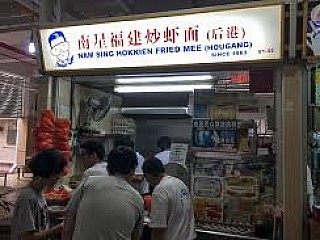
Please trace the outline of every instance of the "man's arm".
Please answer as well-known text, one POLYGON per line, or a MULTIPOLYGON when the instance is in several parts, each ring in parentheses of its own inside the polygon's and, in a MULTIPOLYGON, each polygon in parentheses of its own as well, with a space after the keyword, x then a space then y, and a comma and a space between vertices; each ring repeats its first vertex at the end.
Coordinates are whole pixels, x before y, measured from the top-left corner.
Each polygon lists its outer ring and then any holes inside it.
POLYGON ((75 212, 71 210, 67 210, 65 213, 65 218, 62 233, 62 240, 71 240, 72 238, 75 226, 76 218, 76 212, 75 212))
POLYGON ((59 224, 45 231, 35 232, 36 231, 31 231, 23 233, 20 235, 20 239, 23 240, 46 240, 53 236, 59 236, 60 233, 61 235, 62 229, 62 224, 59 224))
POLYGON ((166 228, 154 228, 153 230, 152 228, 151 236, 151 240, 165 240, 165 238, 166 228))
POLYGON ((158 187, 154 191, 152 195, 152 200, 151 215, 150 213, 151 220, 150 227, 152 230, 151 235, 151 239, 154 240, 165 240, 166 233, 167 229, 168 219, 169 212, 168 206, 169 202, 168 201, 168 196, 167 192, 163 189, 158 187))
POLYGON ((83 179, 78 187, 74 191, 70 200, 69 201, 65 211, 64 218, 64 222, 62 234, 62 240, 71 240, 72 238, 75 227, 76 221, 76 216, 78 208, 82 198, 86 179, 83 179))
POLYGON ((141 227, 140 223, 138 227, 137 225, 131 235, 131 239, 134 240, 140 240, 140 239, 142 232, 142 225, 141 227))
POLYGON ((139 216, 137 221, 136 222, 135 227, 132 233, 131 234, 131 239, 134 240, 140 240, 142 235, 143 230, 144 212, 144 205, 143 200, 140 195, 139 198, 139 202, 140 200, 139 207, 139 216))

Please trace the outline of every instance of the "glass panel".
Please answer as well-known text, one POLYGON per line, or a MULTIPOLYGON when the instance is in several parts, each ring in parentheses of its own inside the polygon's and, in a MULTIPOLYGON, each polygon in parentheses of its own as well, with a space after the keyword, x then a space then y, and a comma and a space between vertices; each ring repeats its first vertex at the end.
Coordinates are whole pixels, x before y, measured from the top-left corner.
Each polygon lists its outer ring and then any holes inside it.
POLYGON ((194 100, 195 108, 195 115, 193 120, 192 135, 194 156, 191 162, 191 192, 193 196, 197 228, 227 234, 252 236, 268 239, 272 239, 274 233, 273 228, 275 224, 275 196, 276 182, 275 155, 273 151, 274 141, 274 101, 272 71, 269 73, 251 73, 249 84, 237 87, 237 82, 228 81, 235 74, 240 74, 235 72, 219 73, 212 73, 217 77, 212 91, 199 90, 195 92, 194 100), (263 82, 265 87, 260 87, 263 82))

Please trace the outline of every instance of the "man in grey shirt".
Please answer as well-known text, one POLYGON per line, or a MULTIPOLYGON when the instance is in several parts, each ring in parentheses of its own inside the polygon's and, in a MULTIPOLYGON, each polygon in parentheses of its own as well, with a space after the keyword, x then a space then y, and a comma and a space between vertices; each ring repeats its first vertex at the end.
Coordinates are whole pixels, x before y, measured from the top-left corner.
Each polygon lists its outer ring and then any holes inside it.
POLYGON ((63 175, 64 169, 67 165, 67 162, 64 158, 62 153, 53 149, 48 149, 36 155, 30 162, 29 167, 33 175, 32 181, 24 188, 20 192, 20 194, 16 202, 12 217, 11 228, 11 240, 19 240, 26 239, 31 240, 35 239, 42 240, 48 239, 53 236, 59 236, 63 227, 59 225, 50 228, 49 213, 46 201, 43 195, 43 191, 50 189, 54 186, 63 175))
POLYGON ((131 148, 125 147, 117 147, 111 151, 108 157, 108 171, 110 176, 92 176, 85 180, 80 191, 73 195, 71 201, 79 201, 79 205, 68 204, 67 209, 63 233, 63 240, 98 240, 102 239, 115 240, 138 240, 140 235, 140 231, 142 227, 143 215, 143 200, 139 194, 128 182, 134 173, 137 163, 137 158, 136 154, 131 148))
POLYGON ((85 142, 80 146, 81 150, 81 154, 83 158, 85 170, 82 179, 85 179, 91 176, 98 176, 102 175, 104 176, 108 174, 107 171, 107 162, 103 159, 105 159, 105 151, 104 146, 100 142, 93 140, 89 140, 85 142))
MULTIPOLYGON (((83 185, 89 177, 96 176, 106 176, 108 175, 107 166, 107 162, 103 159, 105 159, 105 150, 103 146, 100 142, 93 140, 89 140, 80 145, 80 155, 82 156, 85 169, 86 169, 83 174, 82 178, 77 188, 73 191, 73 195, 79 195, 82 190, 83 186, 83 185)), ((80 200, 81 199, 74 197, 76 198, 71 198, 68 204, 71 208, 77 208, 79 204, 80 200)))

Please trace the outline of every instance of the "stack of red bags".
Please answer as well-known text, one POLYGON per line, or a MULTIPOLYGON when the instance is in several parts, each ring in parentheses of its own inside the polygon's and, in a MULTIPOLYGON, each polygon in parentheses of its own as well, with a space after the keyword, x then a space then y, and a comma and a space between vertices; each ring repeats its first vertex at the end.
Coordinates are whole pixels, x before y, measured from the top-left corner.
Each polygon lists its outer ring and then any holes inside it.
POLYGON ((41 115, 41 117, 40 124, 36 127, 34 132, 36 143, 36 147, 38 152, 54 147, 54 138, 53 138, 55 131, 55 118, 54 113, 50 110, 44 110, 41 115))
POLYGON ((56 119, 55 126, 54 145, 55 148, 63 153, 65 157, 68 161, 71 160, 71 149, 69 145, 69 138, 71 133, 70 132, 71 122, 67 119, 56 119))
POLYGON ((69 161, 71 160, 71 149, 69 145, 69 141, 71 122, 66 119, 56 119, 54 113, 50 110, 43 110, 40 123, 36 128, 34 132, 35 137, 36 141, 36 147, 38 152, 51 148, 54 148, 61 151, 64 155, 65 159, 69 161))

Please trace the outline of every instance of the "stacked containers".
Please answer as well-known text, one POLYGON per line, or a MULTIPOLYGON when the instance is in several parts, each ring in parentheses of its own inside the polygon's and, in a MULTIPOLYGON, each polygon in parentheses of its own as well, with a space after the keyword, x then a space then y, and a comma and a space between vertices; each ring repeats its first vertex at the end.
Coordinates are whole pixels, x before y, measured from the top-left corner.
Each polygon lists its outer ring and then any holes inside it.
POLYGON ((54 113, 50 110, 43 110, 41 115, 41 119, 40 124, 35 128, 34 135, 36 139, 36 151, 39 152, 47 149, 54 148, 61 151, 64 155, 65 159, 69 161, 71 160, 71 149, 69 145, 69 141, 71 122, 67 119, 60 119, 55 117, 54 113))

